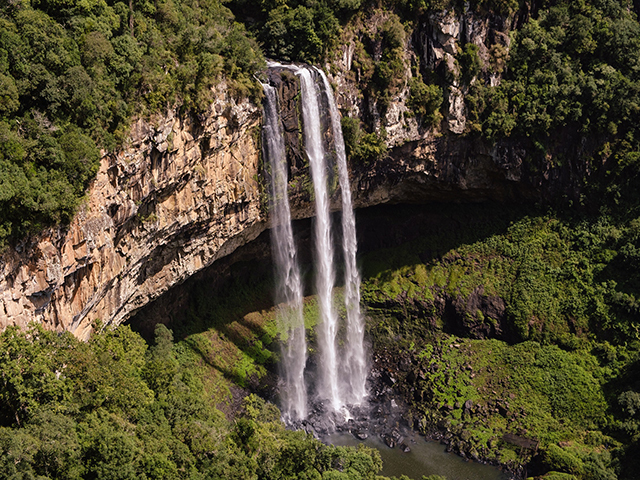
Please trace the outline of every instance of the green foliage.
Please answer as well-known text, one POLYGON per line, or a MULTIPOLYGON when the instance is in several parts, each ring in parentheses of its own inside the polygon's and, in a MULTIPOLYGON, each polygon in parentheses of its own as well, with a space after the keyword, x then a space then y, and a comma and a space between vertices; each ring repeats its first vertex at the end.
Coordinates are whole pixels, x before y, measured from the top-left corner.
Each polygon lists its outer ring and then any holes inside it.
POLYGON ((398 9, 402 11, 407 15, 419 15, 424 13, 429 10, 440 11, 451 5, 451 0, 390 0, 389 3, 395 5, 398 9))
POLYGON ((290 0, 253 2, 249 0, 232 0, 226 3, 240 19, 245 19, 261 42, 268 57, 287 61, 320 62, 336 45, 341 32, 340 19, 345 20, 351 12, 358 9, 362 0, 290 0))
POLYGON ((405 67, 404 60, 405 31, 398 15, 390 14, 388 18, 376 32, 375 36, 371 40, 372 45, 379 44, 382 50, 382 54, 379 60, 374 62, 374 68, 369 87, 378 100, 378 106, 381 112, 384 113, 389 104, 390 98, 404 83, 404 71, 405 67))
POLYGON ((121 138, 132 114, 151 114, 175 105, 181 106, 184 111, 205 109, 212 97, 212 88, 224 75, 238 95, 251 95, 259 91, 250 76, 264 64, 257 45, 218 0, 197 3, 190 0, 169 0, 155 4, 145 1, 126 3, 119 2, 64 2, 40 0, 5 6, 0 15, 0 183, 0 248, 9 238, 30 234, 50 225, 70 221, 86 189, 99 168, 100 148, 113 149, 121 138))
POLYGON ((620 395, 618 400, 620 405, 624 408, 625 412, 631 417, 640 416, 640 393, 632 391, 626 391, 620 395))
POLYGON ((478 54, 479 49, 478 46, 472 43, 467 43, 459 52, 457 58, 461 71, 461 77, 463 82, 469 84, 476 76, 480 74, 482 68, 482 64, 478 54))
POLYGON ((573 354, 562 350, 556 346, 541 347, 534 343, 525 342, 516 346, 506 354, 506 360, 514 370, 512 381, 524 391, 530 389, 537 395, 543 396, 549 412, 553 417, 568 419, 572 426, 594 429, 603 422, 606 406, 600 384, 593 374, 598 369, 595 359, 583 353, 573 354))
MULTIPOLYGON (((529 340, 557 343, 573 350, 581 344, 572 337, 572 332, 596 332, 603 340, 624 341, 636 339, 638 309, 636 291, 638 278, 632 262, 637 240, 635 222, 614 223, 606 217, 586 222, 566 222, 553 217, 525 217, 509 226, 503 225, 504 232, 478 241, 471 236, 459 248, 449 251, 451 240, 437 235, 423 237, 402 249, 379 256, 373 274, 363 285, 363 295, 370 306, 394 304, 398 296, 407 300, 400 310, 417 316, 427 308, 437 309, 435 298, 445 295, 466 300, 477 288, 483 288, 485 296, 497 295, 504 300, 508 323, 502 327, 509 329, 505 334, 516 341, 529 340), (423 265, 413 252, 441 251, 444 255, 438 260, 423 265)), ((489 317, 480 318, 473 310, 474 323, 481 321, 490 328, 492 323, 489 317)))
MULTIPOLYGON (((519 457, 511 445, 501 440, 504 432, 538 440, 545 469, 584 479, 613 479, 619 461, 625 472, 634 472, 640 428, 637 375, 639 353, 637 303, 638 273, 634 258, 638 240, 637 221, 607 217, 568 219, 549 212, 542 215, 523 211, 512 216, 504 207, 476 206, 452 207, 437 205, 426 210, 436 216, 438 225, 459 225, 463 227, 416 230, 414 240, 399 247, 372 252, 364 257, 363 297, 372 318, 369 326, 375 348, 386 351, 385 358, 398 358, 398 365, 388 366, 412 407, 411 419, 427 433, 445 427, 455 435, 454 448, 513 465, 529 458, 519 457), (497 316, 495 307, 504 309, 497 316)), ((407 220, 396 214, 393 220, 402 226, 407 220)), ((634 478, 628 473, 619 478, 634 478)))
POLYGON ((386 156, 388 149, 383 139, 374 132, 370 133, 366 133, 362 131, 359 120, 351 117, 343 117, 341 120, 342 129, 347 157, 355 162, 366 165, 382 159, 386 156))
POLYGON ((429 125, 435 125, 441 120, 442 116, 439 111, 443 101, 443 93, 441 88, 436 85, 428 85, 424 83, 421 77, 413 77, 409 80, 410 92, 410 97, 407 105, 413 110, 413 112, 429 125))
POLYGON ((518 10, 519 6, 519 0, 472 0, 470 3, 473 8, 481 13, 486 13, 491 12, 506 16, 510 15, 518 10))
POLYGON ((575 476, 567 473, 564 473, 552 471, 545 474, 544 476, 540 477, 540 479, 545 480, 576 480, 579 478, 575 476))
POLYGON ((267 12, 268 18, 261 32, 261 38, 266 48, 266 54, 271 57, 286 60, 296 60, 310 62, 319 61, 337 39, 340 29, 337 19, 325 4, 314 2, 314 6, 310 8, 302 5, 293 8, 286 4, 267 12))
POLYGON ((574 475, 579 478, 583 476, 584 472, 584 467, 581 460, 570 452, 562 449, 556 445, 550 445, 545 452, 545 461, 550 469, 574 475))
POLYGON ((62 375, 68 349, 74 343, 70 335, 58 336, 39 327, 32 327, 25 333, 16 327, 8 327, 0 336, 0 372, 1 380, 0 401, 2 405, 1 421, 4 426, 21 425, 32 417, 40 406, 49 405, 53 408, 61 408, 61 403, 68 399, 70 393, 69 388, 62 375))
POLYGON ((107 331, 100 335, 94 336, 89 342, 77 345, 74 350, 73 359, 65 369, 65 377, 76 386, 73 392, 74 406, 83 411, 91 412, 99 409, 120 415, 127 419, 132 418, 138 409, 150 404, 153 400, 153 392, 144 381, 142 373, 145 363, 146 342, 127 327, 107 331))
POLYGON ((303 432, 288 431, 281 422, 278 408, 251 394, 243 401, 243 414, 229 423, 213 404, 205 387, 207 372, 186 361, 179 345, 174 345, 171 332, 160 324, 156 329, 156 343, 149 349, 139 336, 126 326, 94 335, 89 343, 82 343, 67 334, 59 335, 35 327, 25 332, 12 327, 0 333, 1 358, 0 411, 7 426, 0 427, 0 478, 100 479, 289 478, 320 479, 342 474, 351 480, 374 480, 382 465, 378 452, 365 448, 328 447, 303 432))
POLYGON ((517 32, 509 52, 509 59, 503 80, 498 87, 476 85, 468 99, 472 130, 481 131, 487 139, 513 138, 529 146, 531 160, 537 163, 565 154, 574 157, 579 144, 583 145, 578 162, 604 166, 591 178, 592 198, 599 198, 596 207, 600 207, 604 197, 609 207, 627 210, 632 206, 636 211, 640 200, 637 194, 638 151, 640 147, 640 137, 638 116, 640 101, 640 77, 637 72, 640 55, 640 23, 624 2, 560 1, 541 8, 538 17, 529 21, 517 32))

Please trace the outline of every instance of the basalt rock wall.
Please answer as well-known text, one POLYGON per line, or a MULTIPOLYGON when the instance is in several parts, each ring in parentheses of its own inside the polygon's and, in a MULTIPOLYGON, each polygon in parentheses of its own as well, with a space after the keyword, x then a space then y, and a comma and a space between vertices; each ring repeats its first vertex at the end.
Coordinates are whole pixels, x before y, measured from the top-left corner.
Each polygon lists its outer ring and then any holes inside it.
MULTIPOLYGON (((221 83, 215 101, 201 117, 181 117, 172 112, 152 120, 138 120, 131 129, 128 141, 117 154, 105 156, 85 202, 71 225, 48 230, 9 249, 0 256, 0 327, 15 325, 23 327, 32 321, 42 322, 47 328, 72 331, 76 336, 87 339, 97 319, 104 324, 118 324, 174 286, 207 267, 251 241, 268 227, 260 150, 261 107, 246 100, 237 101, 221 83)), ((350 165, 354 205, 359 208, 388 203, 507 201, 543 201, 563 195, 578 195, 580 182, 586 172, 568 162, 560 166, 530 170, 526 149, 518 144, 488 145, 466 133, 465 104, 458 101, 466 87, 454 80, 445 92, 442 123, 435 126, 421 125, 407 105, 410 91, 406 84, 397 90, 383 113, 375 100, 359 91, 357 68, 351 63, 359 40, 357 31, 346 34, 341 53, 328 68, 342 114, 358 117, 377 131, 385 131, 388 155, 371 162, 350 165)), ((508 31, 515 19, 489 19, 446 14, 426 18, 406 40, 405 50, 407 74, 410 78, 412 61, 421 57, 420 66, 456 78, 453 56, 460 42, 475 42, 482 57, 496 44, 508 49, 508 31)), ((290 163, 293 217, 298 219, 313 216, 309 174, 303 152, 298 85, 293 73, 270 74, 279 88, 290 163)), ((374 13, 365 28, 374 30, 385 23, 385 13, 374 13)), ((499 75, 484 71, 485 81, 500 82, 499 75)), ((334 192, 334 208, 339 209, 338 192, 334 192)))
POLYGON ((0 259, 0 326, 16 325, 24 327, 31 321, 41 322, 48 328, 71 331, 80 338, 87 338, 96 319, 105 324, 120 324, 134 311, 213 262, 253 239, 265 228, 265 218, 261 209, 259 180, 261 110, 249 101, 236 101, 222 84, 218 88, 217 99, 202 118, 178 117, 173 112, 151 121, 139 120, 133 126, 125 147, 116 155, 107 155, 102 160, 99 172, 88 191, 88 199, 69 226, 49 230, 35 238, 29 238, 4 253, 0 259))

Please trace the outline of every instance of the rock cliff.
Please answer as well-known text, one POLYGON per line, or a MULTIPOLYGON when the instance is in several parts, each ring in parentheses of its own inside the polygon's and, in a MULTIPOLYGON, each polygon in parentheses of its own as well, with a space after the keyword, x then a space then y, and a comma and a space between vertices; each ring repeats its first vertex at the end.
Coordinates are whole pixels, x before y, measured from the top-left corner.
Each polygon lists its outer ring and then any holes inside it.
POLYGON ((133 126, 125 147, 116 155, 104 156, 97 177, 90 187, 87 200, 69 227, 48 230, 36 238, 27 239, 4 253, 0 259, 0 326, 15 325, 23 326, 35 320, 57 330, 69 330, 82 339, 89 335, 94 321, 100 320, 105 324, 118 324, 139 308, 198 271, 256 237, 266 226, 260 207, 260 189, 258 180, 261 114, 259 108, 247 101, 237 102, 223 84, 218 87, 217 99, 202 118, 181 118, 172 113, 152 121, 139 120, 133 126))
MULTIPOLYGON (((69 330, 82 339, 88 337, 96 320, 116 325, 172 287, 257 237, 268 225, 260 183, 260 107, 246 100, 236 101, 223 83, 207 113, 197 117, 182 117, 172 113, 152 121, 137 120, 121 152, 103 157, 99 173, 89 190, 86 202, 70 226, 49 230, 6 251, 0 258, 0 327, 38 321, 53 329, 69 330)), ((419 203, 431 201, 535 200, 550 197, 585 173, 573 171, 570 162, 559 168, 532 172, 525 161, 526 151, 515 145, 488 145, 464 135, 466 120, 462 99, 466 86, 457 79, 455 57, 460 42, 475 43, 483 59, 491 48, 509 48, 508 34, 512 19, 479 19, 470 14, 456 17, 446 14, 430 17, 404 40, 404 77, 411 78, 411 66, 438 72, 452 81, 445 92, 444 117, 439 127, 422 126, 408 108, 409 86, 401 82, 383 112, 376 99, 360 92, 354 58, 365 33, 373 39, 388 19, 383 12, 374 12, 366 25, 347 31, 341 54, 328 69, 343 114, 362 118, 385 135, 390 154, 369 164, 350 165, 354 204, 360 208, 385 203, 419 203)), ((313 216, 308 189, 308 168, 301 153, 297 82, 292 75, 282 75, 280 86, 292 174, 299 193, 292 201, 294 218, 313 216)), ((499 82, 499 73, 483 69, 484 81, 499 82)))

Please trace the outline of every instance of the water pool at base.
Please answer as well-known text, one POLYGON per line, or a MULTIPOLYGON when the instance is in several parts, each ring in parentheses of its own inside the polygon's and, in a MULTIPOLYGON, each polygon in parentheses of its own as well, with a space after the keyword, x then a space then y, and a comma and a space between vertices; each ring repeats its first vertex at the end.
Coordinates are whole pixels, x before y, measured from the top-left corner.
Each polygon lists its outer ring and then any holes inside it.
POLYGON ((466 460, 458 456, 445 451, 445 446, 433 441, 428 441, 417 435, 406 438, 405 442, 412 450, 406 454, 396 447, 392 449, 386 446, 379 437, 370 437, 363 441, 358 440, 350 434, 342 433, 337 433, 322 439, 326 443, 341 446, 355 446, 361 443, 367 446, 375 448, 380 452, 383 462, 383 469, 380 474, 386 476, 396 476, 405 475, 414 480, 421 480, 422 476, 437 475, 445 476, 447 480, 507 480, 511 477, 495 467, 466 460))

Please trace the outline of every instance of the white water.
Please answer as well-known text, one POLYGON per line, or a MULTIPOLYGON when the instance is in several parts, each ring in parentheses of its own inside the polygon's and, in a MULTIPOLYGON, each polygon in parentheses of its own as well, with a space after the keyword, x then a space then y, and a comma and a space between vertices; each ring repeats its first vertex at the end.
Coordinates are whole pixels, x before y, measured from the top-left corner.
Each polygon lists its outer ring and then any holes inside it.
POLYGON ((366 381, 367 369, 364 344, 364 320, 360 307, 360 287, 361 281, 356 262, 357 245, 356 226, 352 203, 350 185, 343 138, 340 117, 329 82, 323 71, 317 70, 321 76, 330 111, 331 121, 337 160, 339 183, 341 191, 342 209, 343 254, 345 266, 345 302, 347 317, 347 329, 340 384, 342 398, 348 403, 357 405, 362 404, 366 396, 366 381))
POLYGON ((283 131, 277 105, 277 97, 275 89, 269 85, 263 85, 265 93, 265 123, 263 131, 267 156, 271 169, 270 211, 273 223, 271 242, 276 273, 276 300, 279 304, 278 321, 289 335, 282 351, 281 371, 286 386, 283 390, 282 409, 284 419, 287 423, 305 418, 307 414, 307 396, 304 375, 304 370, 307 358, 303 310, 303 289, 292 229, 290 207, 288 197, 288 185, 287 164, 283 131))
POLYGON ((338 373, 336 340, 338 325, 338 316, 333 306, 332 295, 335 282, 334 257, 329 199, 327 183, 327 166, 322 143, 319 102, 319 90, 310 70, 301 67, 295 73, 300 77, 302 109, 306 150, 309 160, 314 188, 316 211, 316 220, 314 225, 316 265, 316 286, 321 320, 319 327, 320 370, 322 383, 322 396, 328 399, 334 410, 339 410, 344 406, 338 385, 338 373))
MULTIPOLYGON (((302 113, 305 147, 311 170, 316 208, 314 227, 316 286, 320 317, 318 328, 318 397, 329 402, 329 407, 350 417, 345 404, 360 405, 366 398, 366 380, 367 366, 364 344, 364 321, 360 306, 360 277, 356 263, 357 244, 355 223, 345 151, 339 115, 329 82, 321 70, 269 62, 269 66, 288 68, 300 78, 302 113), (326 160, 334 153, 325 149, 327 142, 334 147, 342 200, 342 242, 345 276, 346 335, 344 348, 338 353, 337 340, 339 318, 333 303, 333 292, 335 285, 334 252, 328 183, 328 173, 332 167, 326 160), (321 100, 326 100, 330 114, 332 143, 323 139, 321 100)), ((283 416, 287 422, 305 418, 307 411, 307 396, 304 378, 306 351, 302 312, 302 286, 292 233, 290 208, 287 196, 287 167, 282 125, 277 112, 277 100, 274 87, 264 86, 267 99, 265 107, 265 142, 272 170, 271 206, 274 224, 272 241, 278 281, 278 298, 281 303, 280 316, 289 333, 289 338, 283 353, 282 372, 286 385, 283 394, 283 416)))

